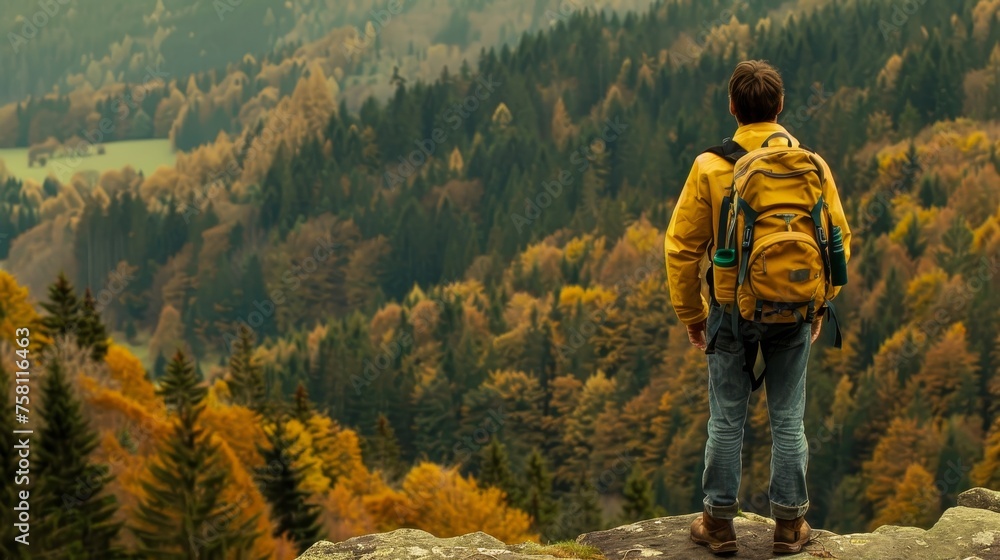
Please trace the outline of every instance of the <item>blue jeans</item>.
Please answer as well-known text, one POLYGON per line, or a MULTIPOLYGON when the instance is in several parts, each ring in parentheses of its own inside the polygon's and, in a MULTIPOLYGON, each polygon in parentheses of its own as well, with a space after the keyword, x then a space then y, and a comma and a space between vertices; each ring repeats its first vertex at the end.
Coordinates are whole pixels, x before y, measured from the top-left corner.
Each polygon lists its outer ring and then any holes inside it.
POLYGON ((704 504, 709 515, 722 519, 732 519, 738 512, 742 463, 741 452, 752 384, 744 367, 752 371, 759 344, 765 364, 764 380, 772 439, 771 470, 769 496, 773 517, 781 519, 794 519, 805 514, 809 505, 806 484, 808 449, 803 422, 806 392, 806 372, 811 343, 810 324, 757 325, 741 320, 739 330, 744 343, 739 345, 733 332, 731 316, 713 303, 708 320, 709 334, 718 326, 714 348, 709 348, 709 404, 710 412, 703 478, 704 504), (750 356, 745 364, 744 355, 750 356))

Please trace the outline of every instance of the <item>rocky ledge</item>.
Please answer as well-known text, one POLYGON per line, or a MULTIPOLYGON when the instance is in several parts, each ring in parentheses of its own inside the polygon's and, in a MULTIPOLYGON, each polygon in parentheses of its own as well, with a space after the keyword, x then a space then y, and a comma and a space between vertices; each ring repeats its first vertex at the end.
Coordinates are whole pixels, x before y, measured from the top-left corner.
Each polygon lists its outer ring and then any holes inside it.
MULTIPOLYGON (((801 554, 777 557, 788 560, 803 560, 816 558, 862 560, 1000 560, 1000 492, 978 488, 960 494, 957 506, 946 510, 935 525, 927 530, 910 527, 883 526, 870 533, 840 535, 814 529, 813 538, 801 554)), ((430 560, 435 559, 484 560, 531 560, 568 559, 588 560, 596 557, 589 553, 583 558, 572 556, 574 547, 568 546, 555 550, 531 544, 507 545, 483 532, 448 538, 439 538, 416 529, 400 529, 393 532, 356 537, 340 543, 320 542, 305 552, 298 560, 430 560)), ((714 558, 707 550, 692 543, 688 535, 689 525, 697 514, 648 520, 607 530, 584 534, 576 539, 581 551, 597 549, 608 560, 655 558, 660 560, 714 558)), ((773 520, 751 514, 735 519, 740 550, 729 558, 761 560, 774 558, 770 550, 773 520)))

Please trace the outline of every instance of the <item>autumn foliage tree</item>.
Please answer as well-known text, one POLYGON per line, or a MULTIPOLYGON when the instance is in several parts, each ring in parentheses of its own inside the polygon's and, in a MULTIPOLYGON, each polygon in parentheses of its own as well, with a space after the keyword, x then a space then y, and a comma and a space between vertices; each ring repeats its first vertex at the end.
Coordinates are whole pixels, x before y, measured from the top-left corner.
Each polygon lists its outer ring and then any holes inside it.
POLYGON ((219 447, 211 435, 198 426, 198 420, 203 410, 206 390, 199 382, 193 368, 179 351, 171 360, 161 384, 160 393, 174 417, 172 433, 149 469, 149 476, 142 484, 145 495, 138 508, 132 531, 140 542, 140 554, 159 558, 223 558, 233 554, 246 554, 252 547, 257 536, 254 518, 241 518, 240 505, 221 501, 221 490, 229 483, 231 476, 222 463, 219 447))
POLYGON ((63 366, 56 359, 48 364, 42 388, 41 413, 43 427, 39 431, 39 446, 37 452, 37 479, 36 493, 40 510, 46 512, 38 528, 39 539, 31 544, 43 554, 65 554, 81 558, 121 558, 126 555, 117 540, 122 523, 116 519, 117 500, 104 489, 110 478, 108 466, 91 462, 90 456, 98 446, 98 437, 88 425, 63 366))
POLYGON ((301 554, 320 538, 321 530, 318 522, 320 513, 319 508, 310 501, 311 496, 302 489, 303 473, 298 463, 302 454, 297 448, 300 444, 286 435, 283 425, 279 419, 268 435, 268 446, 257 448, 264 462, 263 466, 258 468, 256 476, 257 483, 270 505, 274 524, 273 534, 277 537, 286 536, 296 543, 301 554))

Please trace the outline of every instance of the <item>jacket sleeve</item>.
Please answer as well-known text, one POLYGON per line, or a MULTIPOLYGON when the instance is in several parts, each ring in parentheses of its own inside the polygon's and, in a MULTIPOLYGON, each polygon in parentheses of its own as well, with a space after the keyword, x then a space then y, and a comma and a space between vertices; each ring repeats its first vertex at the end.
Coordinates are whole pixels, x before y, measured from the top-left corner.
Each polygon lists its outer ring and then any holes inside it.
MULTIPOLYGON (((824 160, 824 165, 826 168, 827 186, 826 187, 825 198, 829 207, 830 218, 833 226, 841 227, 844 246, 845 259, 849 262, 851 254, 851 243, 852 235, 839 193, 839 191, 835 183, 832 172, 824 160)), ((836 287, 834 295, 839 294, 840 287, 836 287)))
POLYGON ((665 237, 665 258, 671 301, 678 319, 687 326, 707 319, 709 307, 701 291, 700 265, 713 237, 713 221, 711 199, 707 178, 700 172, 700 165, 696 160, 682 189, 680 197, 673 212, 665 237))

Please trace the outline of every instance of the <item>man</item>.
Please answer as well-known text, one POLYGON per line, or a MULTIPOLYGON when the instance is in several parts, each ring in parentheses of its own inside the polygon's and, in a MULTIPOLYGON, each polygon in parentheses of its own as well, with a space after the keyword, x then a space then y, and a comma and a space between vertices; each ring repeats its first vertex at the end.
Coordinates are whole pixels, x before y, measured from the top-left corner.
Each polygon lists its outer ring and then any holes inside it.
MULTIPOLYGON (((691 526, 691 538, 718 554, 737 551, 733 519, 739 511, 738 495, 741 477, 741 451, 749 398, 752 392, 752 365, 759 345, 765 363, 764 378, 773 444, 769 496, 776 524, 773 549, 777 553, 798 553, 810 537, 810 525, 803 519, 809 505, 806 483, 808 451, 803 425, 806 368, 811 344, 819 338, 824 307, 807 321, 764 325, 738 318, 738 333, 734 332, 730 306, 706 301, 702 294, 701 267, 705 255, 711 255, 719 235, 721 205, 733 181, 734 163, 715 152, 702 153, 695 161, 676 206, 664 241, 671 301, 679 320, 687 326, 690 343, 708 354, 709 376, 708 392, 710 413, 703 478, 704 512, 691 526)), ((775 136, 786 138, 790 148, 800 144, 776 121, 784 105, 783 82, 778 72, 765 61, 745 61, 737 65, 729 83, 730 112, 739 124, 732 141, 750 151, 767 144, 775 136)), ((827 164, 818 156, 814 159, 825 174, 824 191, 831 222, 841 226, 845 248, 850 246, 850 235, 839 196, 827 164)))

